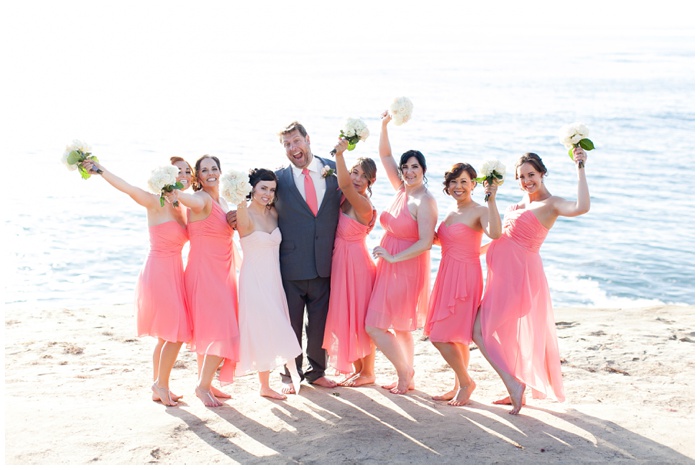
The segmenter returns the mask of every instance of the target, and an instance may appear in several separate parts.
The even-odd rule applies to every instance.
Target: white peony
[[[221,188],[221,195],[229,202],[235,205],[237,205],[242,202],[253,189],[249,182],[249,178],[247,174],[243,172],[235,170],[230,170],[220,178]]]
[[[153,193],[160,194],[166,186],[175,186],[179,170],[179,169],[172,165],[165,166],[159,167],[153,170],[148,181],[148,186]]]
[[[392,117],[392,121],[395,125],[399,126],[410,120],[412,113],[413,109],[413,105],[410,99],[406,97],[396,97],[392,103],[389,108],[389,112]]]
[[[560,143],[567,148],[573,148],[583,139],[588,138],[589,132],[588,128],[583,124],[578,122],[560,127],[559,136]]]
[[[353,118],[348,118],[342,131],[345,137],[349,139],[353,137],[357,137],[360,141],[365,141],[369,135],[369,130],[366,124],[362,120]]]
[[[504,178],[506,170],[505,165],[501,162],[497,160],[490,160],[482,163],[477,180],[477,181],[481,182],[485,180],[490,179],[498,185],[502,185],[504,182]]]

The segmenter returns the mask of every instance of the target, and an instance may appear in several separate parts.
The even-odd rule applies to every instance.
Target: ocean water
[[[414,116],[405,126],[389,126],[395,155],[418,148],[427,156],[429,187],[438,201],[441,220],[452,206],[452,199],[441,192],[443,173],[454,163],[499,159],[507,165],[506,182],[497,193],[500,212],[523,197],[514,178],[514,163],[523,152],[538,152],[549,169],[546,184],[553,194],[575,198],[576,170],[557,138],[558,127],[574,121],[586,122],[597,149],[590,152],[586,170],[592,199],[592,210],[582,217],[558,219],[541,250],[555,306],[613,307],[695,303],[695,40],[692,29],[633,30],[615,27],[540,30],[489,28],[472,18],[462,30],[453,18],[441,29],[436,19],[433,28],[416,28],[399,34],[382,21],[408,12],[378,8],[377,17],[360,18],[338,30],[329,11],[310,19],[298,13],[280,13],[259,21],[262,11],[217,11],[214,7],[162,12],[147,7],[139,16],[113,6],[110,12],[82,3],[69,9],[52,4],[37,12],[28,7],[14,12],[21,21],[31,19],[38,36],[13,28],[9,61],[18,65],[2,92],[9,118],[5,160],[9,167],[5,193],[3,265],[5,303],[73,306],[132,302],[134,283],[148,250],[145,210],[96,176],[85,182],[59,162],[66,144],[77,138],[87,142],[106,167],[130,182],[145,187],[149,172],[176,154],[193,162],[205,152],[220,157],[223,169],[276,168],[287,163],[275,131],[296,119],[307,127],[315,154],[327,156],[346,117],[360,117],[369,125],[371,136],[349,155],[377,157],[379,115],[396,96],[408,96],[414,103]],[[378,210],[386,207],[394,194],[381,168],[372,198]],[[82,28],[65,28],[59,20],[74,16],[82,18]],[[369,247],[377,245],[383,231],[377,226],[368,239]],[[432,249],[433,274],[440,262],[439,248]]]

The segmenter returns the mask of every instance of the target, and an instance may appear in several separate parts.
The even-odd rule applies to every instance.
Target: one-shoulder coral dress
[[[551,298],[539,250],[548,233],[548,229],[541,224],[532,211],[512,206],[505,212],[502,236],[491,243],[486,256],[488,272],[481,308],[481,325],[485,348],[493,361],[531,389],[534,398],[543,398],[552,393],[560,402],[565,399],[562,381],[559,352]]]
[[[430,284],[430,254],[429,250],[413,258],[395,263],[390,263],[380,257],[377,266],[377,273],[375,283],[368,307],[366,325],[383,329],[392,329],[400,331],[412,331],[422,327],[427,313]],[[401,186],[389,208],[380,215],[380,224],[386,231],[379,244],[393,255],[405,250],[419,240],[418,222],[412,217],[408,207],[408,196]]]
[[[152,336],[171,342],[189,342],[192,338],[192,320],[187,309],[182,256],[182,249],[188,238],[187,230],[175,220],[149,227],[150,250],[137,280],[135,302],[137,313],[137,332],[139,336]]]
[[[365,330],[365,319],[375,277],[376,267],[366,246],[366,238],[374,225],[374,218],[368,227],[344,214],[341,210],[333,249],[331,279],[331,290],[323,346],[328,353],[328,365],[344,374],[353,372],[353,363],[371,353],[374,347],[371,339]]]
[[[469,345],[472,340],[473,327],[483,290],[483,277],[479,255],[483,231],[475,230],[462,223],[454,223],[448,226],[442,221],[437,232],[441,244],[442,256],[438,271],[431,294],[424,333],[432,342],[454,342]]]
[[[263,231],[255,231],[240,239],[243,257],[239,278],[239,316],[240,338],[240,361],[236,368],[236,376],[255,371],[268,371],[295,359],[302,351],[290,322],[288,306],[282,283],[279,260],[279,249],[282,238],[278,227],[270,233]]]
[[[234,263],[233,231],[226,220],[226,215],[218,203],[213,202],[211,214],[205,219],[188,223],[190,246],[187,265],[185,271],[185,283],[189,308],[193,319],[193,340],[189,348],[199,354],[214,355],[225,359],[218,378],[223,385],[232,383],[235,363],[239,360],[239,339],[237,285]]]

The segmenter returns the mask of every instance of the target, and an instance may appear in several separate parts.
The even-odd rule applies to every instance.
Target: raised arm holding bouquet
[[[359,141],[365,141],[369,135],[369,130],[366,124],[362,120],[353,118],[348,118],[343,129],[341,129],[339,137],[348,141],[348,145],[347,150],[351,151],[355,149],[356,145]],[[335,148],[329,152],[333,156],[337,153]]]
[[[484,201],[488,203],[491,193],[488,189],[494,185],[499,186],[504,183],[505,170],[506,170],[505,166],[502,162],[495,160],[491,160],[483,163],[480,169],[480,172],[475,181],[479,183],[488,183],[486,190]]]
[[[583,123],[573,123],[560,128],[559,132],[560,138],[560,142],[568,149],[568,153],[571,159],[574,160],[574,148],[581,148],[587,151],[593,150],[595,148],[593,142],[588,138],[589,132],[588,128]],[[583,168],[585,164],[582,160],[578,160],[578,167]]]
[[[98,158],[91,154],[90,146],[78,140],[74,140],[73,143],[67,146],[62,158],[62,161],[70,171],[78,170],[83,179],[89,179],[91,174],[84,166],[82,162],[89,161],[99,162]],[[92,166],[94,172],[98,174],[102,173],[102,169]]]

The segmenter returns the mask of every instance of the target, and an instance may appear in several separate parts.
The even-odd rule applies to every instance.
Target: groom
[[[327,353],[322,346],[329,303],[331,263],[341,195],[335,174],[329,175],[325,165],[335,170],[335,162],[314,156],[310,148],[310,138],[304,127],[295,121],[278,133],[280,141],[291,164],[276,171],[278,179],[276,209],[278,213],[278,222],[282,237],[280,249],[280,263],[282,279],[288,303],[291,323],[301,346],[305,309],[307,314],[306,331],[307,344],[306,353],[308,364],[306,371],[302,371],[303,354],[295,359],[300,376],[312,384],[324,387],[335,387],[337,383],[325,377]],[[283,392],[294,393],[289,373],[286,369],[282,377],[284,383]]]

